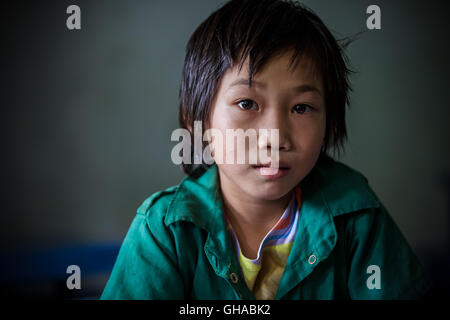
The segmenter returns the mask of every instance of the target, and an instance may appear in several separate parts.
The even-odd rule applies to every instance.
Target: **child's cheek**
[[[270,162],[269,157],[274,156],[272,155],[268,146],[279,141],[279,136],[268,130],[259,131],[255,129],[248,129],[244,131],[243,129],[213,129],[214,134],[210,143],[210,148],[212,151],[212,156],[217,164],[240,165],[252,165],[263,162],[263,163]]]
[[[245,155],[247,154],[247,150],[242,148],[242,145],[238,143],[238,139],[235,139],[232,129],[218,129],[217,134],[214,138],[211,144],[211,148],[214,160],[218,164],[241,164],[245,163]],[[238,148],[243,149],[238,152]]]

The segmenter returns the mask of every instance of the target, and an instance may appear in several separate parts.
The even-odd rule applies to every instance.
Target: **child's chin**
[[[270,201],[274,200],[278,200],[285,196],[288,192],[292,190],[293,189],[285,185],[275,184],[270,184],[272,185],[260,186],[252,192],[255,198],[262,200]]]

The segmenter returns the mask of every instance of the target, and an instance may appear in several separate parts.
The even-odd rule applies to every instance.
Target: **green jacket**
[[[313,169],[301,183],[302,199],[298,231],[276,294],[275,299],[418,299],[429,289],[429,282],[420,263],[391,217],[369,186],[366,178],[358,172],[341,163],[322,156]],[[208,170],[198,168],[197,178],[187,177],[178,185],[156,193],[144,201],[140,206],[125,238],[101,299],[254,299],[243,278],[224,222],[222,202],[217,182],[217,166],[213,166]]]

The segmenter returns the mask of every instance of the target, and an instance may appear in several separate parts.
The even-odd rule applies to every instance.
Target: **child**
[[[350,88],[348,81],[349,70],[341,47],[320,19],[308,9],[298,3],[276,0],[232,0],[215,12],[197,28],[188,43],[180,91],[180,124],[192,133],[195,121],[202,121],[203,129],[213,128],[225,134],[227,129],[278,129],[278,146],[269,142],[257,145],[279,155],[278,171],[271,168],[272,163],[241,164],[218,162],[211,165],[204,162],[197,166],[184,162],[183,167],[188,176],[178,185],[152,195],[140,206],[124,241],[101,299],[420,299],[429,287],[427,278],[419,262],[394,222],[362,174],[328,156],[329,148],[341,149],[346,138],[345,113]],[[213,157],[217,157],[218,152],[235,155],[236,150],[228,144],[221,146],[215,140],[210,142]],[[190,155],[191,160],[199,157],[198,150]]]

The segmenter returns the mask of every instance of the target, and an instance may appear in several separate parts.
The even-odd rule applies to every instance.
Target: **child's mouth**
[[[262,176],[269,179],[277,179],[287,175],[290,169],[290,167],[286,165],[280,163],[278,168],[274,168],[270,167],[270,163],[269,165],[254,165],[252,166],[254,170],[255,170]]]

